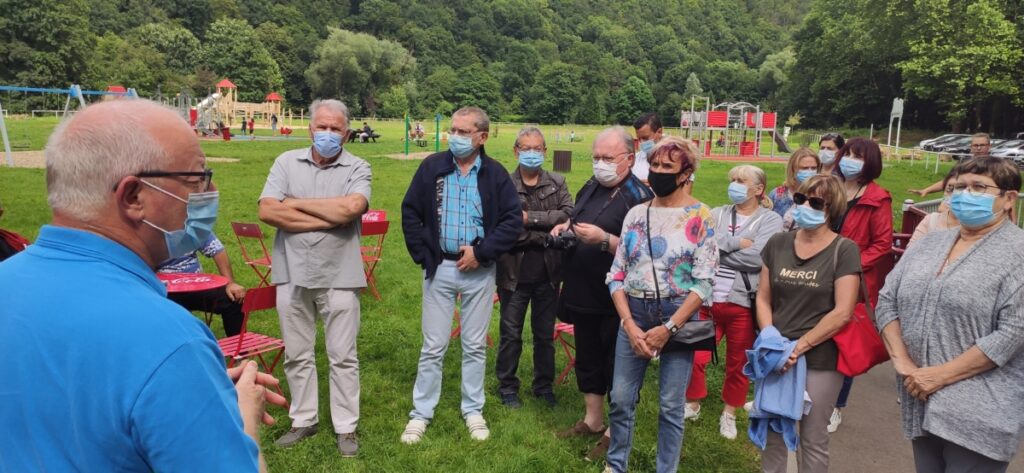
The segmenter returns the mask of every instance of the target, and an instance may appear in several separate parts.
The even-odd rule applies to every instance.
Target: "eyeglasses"
[[[593,155],[592,158],[594,162],[601,161],[607,164],[614,164],[618,162],[618,157],[622,156],[626,156],[632,153],[628,152],[625,152],[619,154],[607,156],[601,156]]]
[[[972,144],[969,146],[973,149],[980,149],[985,148],[990,146],[990,143],[986,143],[982,144]]]
[[[469,130],[454,128],[449,128],[449,134],[454,136],[469,137],[480,131],[478,130]]]
[[[546,150],[546,148],[542,146],[538,147],[534,147],[530,148],[526,147],[517,147],[516,149],[522,152],[534,151],[535,152],[541,153],[543,154]]]
[[[165,171],[150,171],[138,173],[134,175],[141,178],[150,177],[174,177],[195,178],[197,179],[184,179],[185,183],[194,189],[198,192],[208,192],[212,181],[213,170],[207,169],[202,171],[183,171],[179,172]]]
[[[953,192],[956,193],[967,191],[973,194],[981,194],[986,193],[989,188],[1000,190],[1000,195],[1005,191],[999,187],[994,185],[989,185],[979,182],[973,182],[969,184],[956,184],[952,186]]]
[[[806,202],[809,202],[811,208],[815,210],[821,211],[826,207],[826,203],[824,199],[820,197],[809,197],[801,193],[794,193],[793,200],[796,205],[802,205]]]

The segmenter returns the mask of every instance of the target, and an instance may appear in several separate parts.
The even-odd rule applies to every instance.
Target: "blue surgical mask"
[[[796,174],[796,178],[799,184],[814,176],[817,175],[817,171],[813,170],[799,170]]]
[[[142,221],[148,225],[164,233],[166,247],[170,258],[177,258],[193,253],[204,245],[214,234],[214,226],[216,221],[219,204],[219,193],[215,191],[199,193],[190,193],[186,200],[146,181],[141,182],[186,204],[187,208],[187,216],[182,229],[170,231],[157,226],[146,220]]]
[[[846,156],[839,162],[839,168],[846,180],[850,180],[855,179],[860,176],[864,165],[864,162],[850,156]]]
[[[991,223],[996,216],[992,209],[995,200],[995,196],[987,193],[977,194],[964,191],[953,192],[950,203],[950,208],[954,215],[964,227],[971,228],[976,228],[983,227]]]
[[[738,182],[731,182],[728,187],[728,196],[733,203],[738,205],[748,200],[748,188],[745,184]]]
[[[816,210],[804,205],[796,206],[793,211],[793,220],[801,229],[813,229],[823,225],[826,221],[824,210]]]
[[[449,136],[449,149],[455,157],[461,159],[470,157],[474,153],[475,149],[472,143],[472,138],[468,136],[453,135]]]
[[[323,158],[330,159],[336,157],[342,150],[342,136],[329,131],[314,131],[313,144],[318,154]]]
[[[824,149],[819,151],[819,159],[822,165],[831,165],[835,160],[836,151],[832,150]]]
[[[654,148],[655,144],[654,140],[645,140],[640,142],[640,150],[644,152],[645,154],[649,154],[652,149]]]
[[[544,155],[540,152],[532,150],[518,151],[518,161],[521,166],[526,168],[533,169],[540,168],[544,161]]]

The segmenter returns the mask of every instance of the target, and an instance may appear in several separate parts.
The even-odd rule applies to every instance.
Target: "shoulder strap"
[[[658,278],[655,265],[655,261],[653,255],[650,214],[651,202],[648,202],[646,210],[646,229],[648,245],[648,250],[651,261],[653,277],[653,281],[655,285],[656,298],[660,301],[660,292],[659,285],[657,280]],[[661,310],[661,305],[659,302],[657,305],[659,314]]]
[[[870,320],[874,323],[875,319],[875,312],[873,308],[867,291],[866,283],[862,267],[862,270],[858,273],[860,281],[860,297],[861,297]],[[837,236],[838,241],[836,247],[834,257],[834,267],[833,274],[837,268],[837,266],[839,247],[844,243],[845,237]]]

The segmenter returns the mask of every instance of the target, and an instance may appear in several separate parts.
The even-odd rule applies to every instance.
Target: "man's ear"
[[[143,185],[141,180],[134,176],[125,176],[118,184],[114,191],[114,198],[117,204],[117,208],[127,218],[135,222],[141,221],[145,216],[144,205],[140,196]]]

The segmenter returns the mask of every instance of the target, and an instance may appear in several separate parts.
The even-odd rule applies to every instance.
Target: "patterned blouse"
[[[675,297],[686,297],[690,292],[694,292],[709,304],[712,296],[713,279],[719,264],[719,253],[714,236],[714,224],[710,208],[701,203],[686,207],[651,207],[651,244],[653,248],[654,264],[658,277],[658,288],[662,298]],[[632,208],[625,217],[620,240],[606,283],[612,293],[620,289],[635,297],[655,297],[654,275],[651,256],[648,246],[647,203]]]

